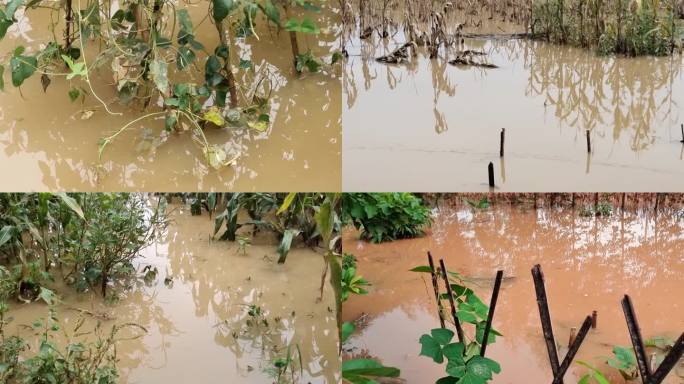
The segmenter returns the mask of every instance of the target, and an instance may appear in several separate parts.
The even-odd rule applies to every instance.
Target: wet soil
[[[92,329],[99,320],[107,330],[113,325],[131,322],[145,327],[148,332],[143,338],[120,342],[117,347],[122,383],[170,383],[191,382],[214,383],[250,383],[269,384],[275,382],[266,371],[273,367],[273,359],[286,357],[288,345],[301,351],[302,363],[301,383],[337,383],[340,369],[334,294],[329,284],[325,288],[323,300],[318,303],[320,279],[324,266],[323,255],[307,248],[293,248],[285,265],[277,265],[278,254],[271,240],[257,237],[244,255],[235,244],[210,240],[214,222],[206,216],[191,217],[188,208],[173,213],[173,222],[164,238],[145,250],[136,267],[139,271],[148,265],[158,270],[158,277],[150,284],[136,283],[129,290],[119,291],[120,299],[114,304],[106,304],[97,294],[77,293],[67,287],[57,289],[64,303],[58,306],[58,315],[64,330],[72,329],[82,315],[87,319],[82,331]],[[40,337],[28,327],[37,317],[47,317],[47,307],[39,303],[12,306],[10,314],[14,319],[9,329],[31,340],[35,348]],[[249,305],[259,306],[270,326],[259,325],[247,314]]]
[[[684,306],[679,298],[684,286],[684,258],[681,252],[684,246],[684,222],[680,212],[661,212],[657,217],[651,212],[615,214],[611,217],[583,217],[571,209],[540,209],[500,206],[484,211],[476,211],[462,207],[437,210],[434,224],[425,237],[375,245],[358,240],[358,233],[350,229],[344,231],[343,248],[358,257],[358,272],[373,284],[368,295],[351,297],[344,305],[343,321],[357,321],[360,329],[351,339],[352,354],[364,354],[377,358],[385,364],[400,368],[407,383],[431,383],[444,375],[445,368],[420,355],[419,336],[440,325],[429,276],[409,271],[413,267],[427,264],[426,252],[430,251],[436,259],[444,258],[448,269],[462,274],[485,302],[489,302],[496,270],[503,269],[505,273],[493,325],[505,336],[488,348],[488,355],[501,363],[502,371],[492,383],[551,382],[552,376],[542,333],[530,269],[539,262],[543,268],[553,325],[561,359],[565,356],[571,326],[579,328],[584,318],[594,310],[598,312],[598,328],[589,332],[576,358],[598,366],[610,375],[611,383],[624,383],[618,372],[604,365],[604,357],[609,356],[613,345],[630,346],[630,340],[620,303],[624,294],[629,294],[633,301],[644,339],[660,336],[676,339],[684,329]],[[576,383],[585,370],[573,363],[565,378],[565,383]],[[667,384],[683,383],[684,368],[682,364],[665,379]]]

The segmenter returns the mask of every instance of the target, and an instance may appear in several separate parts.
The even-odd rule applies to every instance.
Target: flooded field
[[[0,169],[12,182],[5,190],[21,191],[36,190],[118,191],[123,190],[145,191],[220,190],[258,191],[283,190],[339,190],[341,161],[341,89],[339,67],[326,67],[318,74],[296,74],[293,68],[288,33],[267,28],[262,22],[259,26],[260,41],[253,37],[240,40],[236,54],[268,69],[272,87],[269,128],[264,131],[249,129],[205,128],[208,142],[224,149],[230,158],[237,157],[236,164],[217,171],[207,165],[200,147],[193,140],[189,131],[179,134],[167,134],[164,130],[164,116],[152,117],[136,122],[108,146],[100,162],[98,158],[98,141],[147,113],[157,111],[162,101],[155,98],[147,112],[139,106],[126,107],[117,103],[113,77],[107,68],[93,74],[93,87],[99,97],[108,104],[111,114],[90,94],[83,103],[78,100],[71,102],[68,95],[70,83],[89,89],[85,82],[55,76],[44,94],[39,76],[30,77],[19,90],[8,83],[0,97]],[[18,23],[12,26],[0,46],[0,53],[10,55],[15,46],[24,44],[31,53],[51,40],[50,11],[42,9],[31,9],[26,17],[21,9],[17,14]],[[335,12],[326,8],[316,20],[321,29],[321,35],[300,35],[300,47],[329,59],[337,31]],[[207,17],[208,2],[178,5],[187,9],[196,27],[195,36],[211,53],[219,43],[216,28]],[[204,69],[206,53],[198,52],[197,69]],[[198,70],[191,80],[201,84],[205,75]],[[97,50],[97,46],[90,44],[89,49]]]
[[[78,293],[67,287],[59,289],[63,303],[57,306],[58,316],[65,331],[71,330],[82,315],[87,320],[81,331],[91,330],[97,321],[101,321],[105,330],[115,324],[134,323],[146,328],[148,333],[141,338],[120,342],[117,347],[121,383],[170,383],[191,382],[214,383],[275,383],[272,374],[276,359],[285,357],[288,347],[301,353],[302,370],[296,382],[307,383],[336,383],[340,374],[334,293],[328,283],[322,301],[318,303],[320,278],[324,263],[322,255],[307,248],[292,248],[286,264],[276,264],[277,253],[271,239],[257,236],[244,255],[234,243],[210,240],[214,222],[206,216],[193,218],[187,210],[178,208],[172,216],[173,221],[164,238],[145,250],[136,267],[139,271],[150,265],[159,271],[156,279],[143,283],[138,281],[113,304],[104,304],[100,296]],[[37,342],[41,331],[32,331],[30,326],[37,317],[47,317],[47,306],[38,303],[23,305],[13,304],[9,313],[15,319],[6,330]],[[253,308],[259,308],[261,318],[268,322],[268,327],[247,313]]]
[[[649,191],[654,184],[662,191],[679,191],[684,185],[682,177],[684,105],[680,95],[684,95],[684,61],[680,53],[670,57],[641,57],[599,56],[591,50],[522,39],[507,40],[470,38],[431,61],[423,48],[418,48],[418,56],[400,64],[377,63],[374,58],[389,54],[407,40],[399,33],[383,41],[376,35],[366,40],[353,39],[346,45],[350,56],[346,64],[343,91],[344,156],[343,185],[346,191],[487,191],[487,165],[493,161],[497,191]],[[488,62],[499,67],[489,69],[449,64],[455,49],[485,52]],[[500,131],[506,129],[504,158],[499,157]],[[586,130],[591,136],[592,154],[587,153]],[[481,27],[478,33],[491,33]],[[500,29],[490,28],[494,33],[502,33]]]
[[[424,238],[372,244],[358,240],[358,232],[349,229],[344,232],[343,245],[345,252],[354,254],[358,260],[358,273],[371,282],[368,295],[355,295],[344,304],[343,320],[357,322],[357,332],[351,338],[351,354],[372,356],[386,365],[401,368],[401,376],[408,383],[431,383],[444,375],[444,367],[419,354],[421,347],[418,341],[422,334],[439,327],[437,309],[429,275],[408,271],[414,267],[427,264],[426,252],[430,251],[437,260],[443,258],[449,270],[460,273],[483,300],[489,302],[496,270],[504,269],[504,278],[492,326],[504,335],[487,349],[487,356],[501,363],[501,373],[494,376],[493,383],[550,382],[552,376],[541,328],[530,269],[537,263],[543,268],[555,336],[559,344],[559,356],[564,357],[571,327],[579,327],[584,318],[594,310],[598,312],[597,328],[589,332],[575,360],[585,361],[610,374],[611,383],[625,383],[617,371],[606,366],[604,362],[614,345],[630,346],[630,339],[620,302],[624,294],[631,295],[644,339],[663,337],[677,339],[684,327],[684,307],[679,297],[683,287],[684,259],[680,251],[684,245],[684,223],[680,213],[662,211],[656,216],[651,212],[615,214],[610,217],[583,217],[570,208],[535,210],[518,206],[500,205],[484,211],[461,207],[436,209],[434,224]],[[664,381],[670,384],[683,383],[684,367],[680,362]],[[576,383],[585,369],[574,363],[564,378],[566,383]]]

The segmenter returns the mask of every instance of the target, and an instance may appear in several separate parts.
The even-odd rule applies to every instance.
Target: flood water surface
[[[42,90],[39,74],[29,78],[19,90],[6,81],[5,91],[0,94],[0,169],[12,182],[5,190],[149,191],[226,190],[252,191],[291,190],[339,190],[341,181],[341,89],[339,68],[323,67],[323,73],[296,75],[293,67],[288,34],[262,27],[260,40],[249,38],[238,42],[235,56],[251,60],[258,67],[268,68],[273,88],[271,103],[271,126],[264,132],[245,129],[204,129],[208,141],[223,148],[231,158],[238,156],[235,166],[216,171],[205,163],[201,147],[192,141],[190,131],[168,135],[164,133],[164,117],[151,117],[135,123],[106,148],[101,162],[98,158],[98,142],[139,117],[159,109],[154,105],[144,112],[140,106],[124,106],[116,102],[115,88],[108,65],[92,73],[94,90],[113,113],[109,115],[92,95],[84,81],[65,81],[64,77],[54,76],[46,91]],[[51,39],[49,11],[38,9],[18,14],[19,23],[12,27],[0,45],[1,54],[11,53],[15,46],[24,44],[30,54]],[[309,49],[328,60],[336,34],[335,13],[326,9],[317,21],[323,33],[317,36],[300,35],[300,50]],[[209,1],[190,5],[184,3],[194,21],[196,37],[211,53],[219,43],[215,26],[206,18]],[[68,93],[71,86],[83,88],[89,95],[83,100],[70,101]],[[199,53],[197,63],[199,69],[190,80],[202,84],[205,54]],[[98,50],[94,43],[87,49]],[[169,66],[170,77],[175,64]]]
[[[98,295],[78,294],[67,288],[57,289],[64,303],[56,308],[63,330],[72,329],[82,315],[86,317],[86,324],[80,331],[91,330],[97,321],[102,321],[105,330],[116,324],[134,323],[146,328],[148,333],[139,339],[120,342],[117,347],[122,383],[240,383],[271,384],[275,380],[268,374],[276,358],[286,358],[288,345],[297,359],[296,349],[301,350],[302,372],[300,376],[298,360],[296,371],[302,383],[336,383],[340,374],[334,292],[327,284],[322,301],[318,303],[320,279],[324,264],[322,255],[305,248],[293,248],[285,265],[278,265],[276,247],[255,240],[244,255],[232,243],[209,240],[214,223],[206,217],[192,217],[186,212],[177,212],[165,238],[147,249],[136,268],[140,270],[149,265],[158,270],[157,279],[148,284],[137,284],[131,289],[120,293],[121,297],[115,304],[104,304]],[[9,328],[9,334],[16,332],[37,343],[40,334],[33,336],[30,326],[37,317],[47,317],[47,306],[37,303],[25,305],[13,305],[9,314],[15,319]],[[269,325],[265,326],[247,314],[250,304],[258,307]]]
[[[625,58],[597,56],[593,51],[526,40],[506,40],[468,39],[448,52],[441,51],[439,59],[429,60],[423,50],[408,63],[387,65],[375,62],[374,58],[390,53],[404,41],[400,35],[387,41],[353,39],[347,46],[350,56],[346,64],[343,91],[344,148],[343,183],[345,191],[422,191],[487,190],[487,164],[493,161],[498,191],[649,191],[649,185],[657,185],[660,191],[680,191],[684,185],[684,149],[681,125],[684,121],[684,80],[682,56]],[[450,65],[445,59],[453,59],[455,50],[483,51],[487,61],[500,67],[490,69]],[[506,128],[504,159],[499,158],[500,130]],[[592,154],[587,155],[586,130],[591,136]]]
[[[584,218],[569,210],[522,210],[505,206],[477,212],[466,209],[442,209],[427,237],[374,245],[358,240],[358,233],[352,230],[345,231],[343,244],[345,252],[354,254],[358,259],[358,273],[372,283],[369,295],[351,297],[344,305],[343,321],[356,321],[358,332],[351,337],[352,354],[365,354],[378,359],[386,365],[398,367],[407,383],[432,383],[444,375],[444,367],[420,355],[420,336],[440,326],[430,276],[408,271],[414,267],[427,264],[426,252],[430,251],[437,260],[443,258],[449,270],[461,273],[483,300],[488,304],[497,269],[504,269],[504,279],[492,326],[504,335],[487,349],[487,355],[501,363],[502,371],[492,383],[549,383],[553,379],[541,329],[531,270],[535,264],[541,264],[545,277],[552,321],[561,360],[565,355],[571,327],[580,327],[585,317],[595,309],[598,313],[597,329],[590,330],[575,360],[587,361],[610,374],[611,383],[624,383],[617,371],[605,366],[603,357],[611,355],[612,346],[631,346],[620,302],[625,293],[632,298],[644,339],[662,336],[675,340],[684,329],[684,306],[680,297],[684,287],[684,256],[684,222],[680,216],[662,213],[658,216],[627,214],[610,218]],[[680,384],[684,378],[684,366],[679,365],[666,379],[667,384]],[[576,383],[584,370],[573,363],[565,378],[565,383]]]

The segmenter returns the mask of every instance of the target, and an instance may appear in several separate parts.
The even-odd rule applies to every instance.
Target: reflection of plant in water
[[[119,104],[139,104],[145,109],[158,97],[157,109],[143,114],[101,140],[99,147],[100,159],[105,148],[122,133],[140,121],[151,118],[164,118],[165,133],[191,131],[193,139],[199,144],[206,162],[215,169],[230,165],[239,154],[230,154],[221,146],[208,142],[203,129],[213,126],[265,131],[270,123],[269,100],[274,84],[269,64],[255,66],[247,57],[240,57],[235,53],[239,40],[252,37],[258,40],[256,24],[263,23],[289,34],[294,66],[297,71],[318,72],[325,63],[309,51],[300,52],[297,35],[318,35],[321,29],[310,17],[321,9],[312,2],[297,0],[215,0],[207,2],[207,17],[215,24],[220,42],[217,47],[209,48],[195,38],[195,27],[187,9],[177,9],[174,3],[164,0],[130,1],[118,2],[114,1],[68,0],[58,6],[48,1],[11,0],[0,12],[0,40],[4,37],[9,27],[17,22],[15,13],[22,7],[27,11],[39,8],[48,8],[57,20],[63,19],[64,33],[63,42],[54,33],[50,42],[35,52],[28,52],[24,46],[17,47],[9,58],[8,67],[14,87],[19,87],[32,75],[39,75],[43,89],[47,89],[54,78],[65,78],[71,86],[67,96],[73,101],[91,95],[99,102],[99,107],[111,115],[122,115],[111,110],[111,102],[102,99],[95,91],[91,76],[102,68],[111,68]],[[187,81],[187,75],[203,67],[203,82]],[[82,115],[88,119],[95,111],[90,110]],[[339,60],[339,55],[333,55],[332,64]],[[0,65],[0,78],[6,66]],[[198,55],[207,55],[203,63]],[[0,90],[5,86],[0,80]]]
[[[265,372],[271,377],[275,379],[275,384],[294,384],[298,382],[297,377],[302,375],[303,371],[301,352],[298,344],[295,349],[297,354],[296,358],[295,358],[291,345],[288,345],[286,353],[284,356],[274,358],[271,362],[272,366],[265,369]],[[297,363],[299,365],[299,369],[295,368]]]
[[[530,72],[526,95],[545,95],[547,108],[553,108],[558,119],[572,127],[577,127],[582,134],[585,129],[592,129],[603,126],[613,126],[613,131],[600,134],[611,135],[614,140],[618,140],[624,131],[632,134],[631,146],[634,151],[649,148],[655,141],[653,124],[679,118],[672,113],[677,110],[677,101],[671,91],[673,83],[681,71],[681,66],[675,65],[673,61],[662,59],[649,60],[616,58],[612,59],[596,57],[591,53],[534,42],[521,41],[508,44],[508,49],[520,50],[524,55],[525,66]]]

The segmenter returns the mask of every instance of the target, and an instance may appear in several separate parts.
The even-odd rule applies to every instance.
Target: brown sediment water
[[[582,217],[571,209],[522,209],[518,207],[500,206],[484,211],[477,211],[466,208],[445,208],[437,211],[434,225],[423,238],[379,244],[372,244],[358,240],[358,232],[348,229],[343,234],[343,250],[358,257],[358,273],[373,284],[368,295],[354,295],[344,304],[343,321],[358,321],[357,332],[350,339],[351,354],[372,356],[386,365],[398,367],[407,383],[431,383],[445,375],[443,367],[420,355],[419,337],[440,326],[430,276],[408,271],[413,267],[427,264],[426,252],[430,251],[437,261],[443,257],[448,269],[462,274],[485,303],[489,302],[496,271],[504,269],[504,279],[492,326],[504,335],[487,349],[487,355],[501,363],[502,372],[494,378],[493,383],[547,383],[553,380],[542,332],[531,273],[534,264],[541,264],[545,277],[552,321],[561,359],[565,356],[571,327],[580,327],[583,319],[595,309],[598,313],[598,328],[589,332],[575,360],[587,361],[608,373],[612,383],[624,383],[618,372],[603,363],[615,345],[630,346],[630,339],[620,302],[624,294],[629,294],[633,301],[644,339],[660,336],[676,339],[684,329],[684,306],[680,297],[684,287],[684,222],[680,212],[640,213],[615,214],[611,217]],[[576,383],[586,370],[574,363],[564,378],[566,383]],[[670,384],[683,383],[684,367],[681,362],[664,382]]]
[[[71,85],[62,77],[54,77],[46,92],[42,90],[39,75],[35,75],[24,83],[20,91],[7,80],[5,90],[0,95],[0,169],[12,185],[5,183],[5,190],[102,190],[163,191],[214,190],[264,191],[269,190],[339,190],[341,183],[341,75],[339,67],[324,68],[322,73],[297,75],[294,71],[288,33],[268,29],[260,22],[260,41],[252,37],[238,43],[236,51],[241,58],[250,58],[254,65],[269,65],[274,88],[271,100],[271,125],[266,132],[243,129],[204,129],[209,142],[222,146],[231,157],[239,155],[236,166],[215,171],[205,163],[201,148],[191,139],[191,133],[164,135],[164,119],[149,118],[134,124],[107,147],[101,163],[98,159],[98,141],[146,113],[159,110],[154,106],[143,112],[140,106],[127,107],[117,104],[111,75],[106,68],[92,74],[94,89],[116,115],[109,115],[92,95],[72,103],[67,95]],[[50,40],[50,12],[40,9],[18,12],[18,26],[13,26],[0,45],[0,53],[10,55],[15,46],[25,45],[29,53]],[[338,30],[336,13],[327,7],[316,19],[323,32],[317,36],[300,35],[300,50],[309,49],[329,61]],[[219,44],[216,29],[207,18],[209,1],[185,5],[193,20],[196,38],[211,52]],[[199,71],[190,77],[197,83],[203,83],[203,72]],[[206,55],[198,52],[197,66],[202,70]],[[88,89],[87,83],[74,80],[72,85]],[[95,111],[90,118],[83,120],[83,111]]]
[[[430,60],[421,47],[417,57],[404,64],[378,64],[373,58],[388,54],[406,41],[401,32],[381,41],[376,34],[369,40],[350,39],[347,47],[350,56],[345,65],[343,85],[343,122],[345,129],[343,144],[343,187],[345,191],[488,191],[487,164],[494,163],[497,191],[593,191],[648,191],[653,184],[663,191],[680,191],[684,185],[684,149],[681,125],[684,121],[684,80],[682,55],[632,58],[598,55],[591,50],[522,39],[507,40],[470,38],[448,50],[441,50],[439,58]],[[486,60],[500,67],[491,69],[449,65],[446,60],[454,58],[455,51],[468,49],[486,52]],[[499,132],[506,128],[505,157],[499,158]],[[586,130],[591,134],[592,152],[587,154]]]
[[[287,346],[291,346],[299,375],[297,347],[301,353],[303,371],[299,383],[337,383],[340,368],[334,294],[330,284],[326,284],[323,300],[318,303],[320,279],[324,266],[323,255],[307,248],[292,248],[285,265],[278,265],[276,247],[267,239],[258,236],[243,256],[234,243],[209,240],[214,222],[206,217],[191,217],[187,209],[173,213],[173,221],[164,238],[145,250],[142,258],[136,262],[138,271],[148,265],[158,269],[157,279],[151,284],[136,283],[130,290],[119,291],[120,299],[114,304],[105,304],[97,294],[76,293],[69,288],[56,289],[64,303],[56,308],[63,329],[71,330],[82,315],[87,320],[81,331],[93,329],[97,321],[102,321],[105,331],[113,325],[133,322],[149,330],[145,337],[116,344],[122,383],[173,383],[190,382],[213,383],[273,383],[274,379],[263,371],[273,367],[273,358],[286,358]],[[34,349],[38,344],[40,329],[35,336],[29,326],[38,318],[47,316],[48,308],[39,302],[26,305],[13,304],[9,314],[15,319],[5,331],[10,334],[16,332],[30,340]],[[260,306],[269,327],[249,325],[248,305]],[[167,277],[173,280],[172,286],[164,283]],[[81,310],[86,310],[95,315],[83,315]]]

